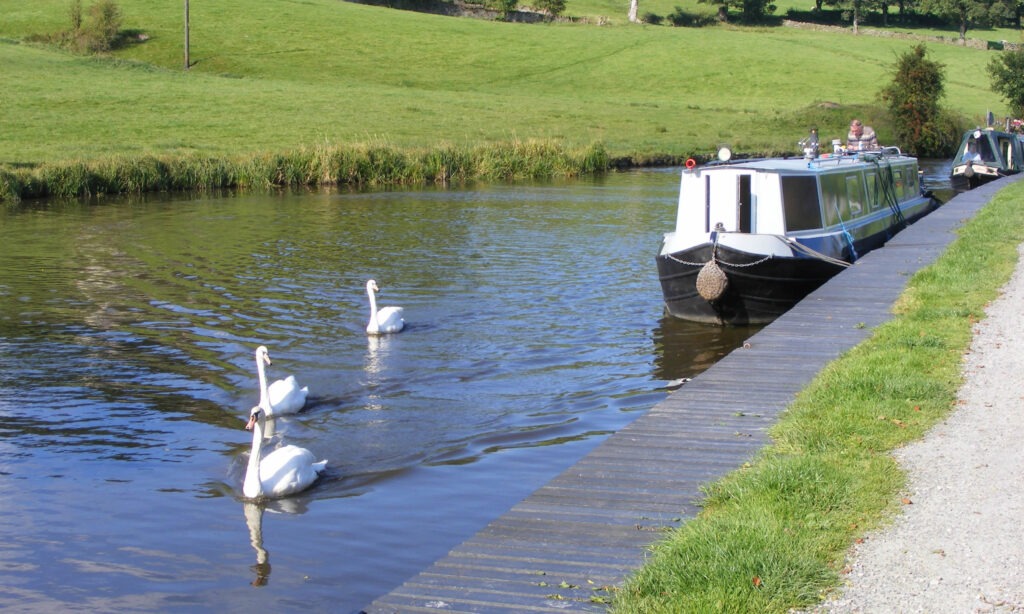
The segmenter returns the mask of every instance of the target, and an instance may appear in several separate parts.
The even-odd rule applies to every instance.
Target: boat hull
[[[970,190],[998,179],[1019,173],[1019,171],[991,168],[973,168],[967,165],[957,165],[952,168],[951,175],[951,185],[954,190],[961,191]]]
[[[719,245],[716,249],[710,242],[681,252],[657,256],[656,260],[667,312],[674,317],[692,321],[722,325],[764,324],[773,321],[844,268],[840,265],[823,260],[803,257],[765,257],[759,254],[751,254]],[[727,279],[724,292],[714,300],[705,299],[698,290],[697,278],[703,267],[712,257],[714,251],[717,264]]]
[[[709,242],[669,254],[659,254],[656,259],[666,312],[675,317],[692,321],[722,325],[767,324],[782,315],[809,294],[846,268],[856,258],[882,246],[904,226],[893,222],[882,231],[863,236],[854,242],[854,249],[820,258],[794,252],[792,256],[764,255]],[[698,276],[714,252],[714,261],[726,277],[725,289],[719,297],[709,300],[698,291]],[[923,205],[906,211],[905,223],[910,224],[931,212],[938,206],[938,202],[929,197]]]

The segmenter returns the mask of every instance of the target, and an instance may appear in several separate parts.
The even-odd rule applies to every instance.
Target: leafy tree
[[[1007,101],[1012,114],[1019,118],[1024,117],[1024,50],[1002,52],[1000,56],[992,58],[987,66],[990,76],[992,89],[1003,96]]]
[[[920,44],[898,57],[893,81],[879,92],[882,100],[887,103],[898,141],[902,146],[923,156],[944,156],[958,135],[955,130],[950,130],[949,114],[944,114],[938,103],[944,93],[944,65],[927,58],[925,44]]]
[[[957,24],[959,29],[959,36],[961,43],[965,43],[967,29],[972,26],[986,26],[996,22],[1001,19],[1011,18],[1016,12],[1016,0],[920,0],[920,8],[922,12],[933,14],[952,23]]]
[[[769,0],[698,0],[700,2],[719,6],[719,14],[723,16],[727,14],[728,9],[739,9],[742,22],[753,23],[761,21],[769,14],[776,10],[776,6]]]

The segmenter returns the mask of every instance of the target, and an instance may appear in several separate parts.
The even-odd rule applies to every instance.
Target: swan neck
[[[263,357],[257,356],[256,361],[260,391],[260,395],[259,406],[266,410],[269,408],[269,392],[265,368],[262,358]]]
[[[370,321],[375,330],[378,326],[378,317],[377,306],[376,302],[375,293],[372,288],[368,288],[368,292],[370,307]]]

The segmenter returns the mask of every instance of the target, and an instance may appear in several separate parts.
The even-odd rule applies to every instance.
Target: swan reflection
[[[243,504],[244,513],[249,531],[250,543],[256,552],[256,564],[249,568],[255,572],[256,578],[251,582],[251,586],[264,586],[268,584],[271,568],[269,561],[269,554],[263,546],[262,531],[262,520],[265,507],[259,504],[247,502]]]
[[[264,513],[268,511],[273,513],[301,514],[308,510],[305,503],[290,499],[262,502],[243,502],[243,510],[249,533],[250,544],[256,553],[256,563],[249,568],[255,573],[255,578],[250,584],[257,587],[266,586],[269,582],[271,567],[268,550],[264,547],[262,531]]]
[[[393,339],[389,336],[385,335],[371,335],[367,337],[367,351],[364,365],[364,369],[367,375],[366,383],[370,386],[375,386],[381,384],[384,380],[383,373],[385,369],[389,353],[389,347]]]

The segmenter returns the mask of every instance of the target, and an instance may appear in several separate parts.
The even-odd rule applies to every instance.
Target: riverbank
[[[615,612],[695,612],[710,609],[741,612],[784,612],[813,605],[843,582],[849,546],[894,519],[905,508],[906,474],[893,459],[893,451],[921,438],[954,411],[962,381],[962,359],[970,344],[974,325],[984,317],[984,310],[1016,268],[1024,218],[1019,206],[1024,187],[1017,176],[961,195],[890,242],[879,257],[889,256],[900,242],[935,239],[934,232],[956,231],[958,238],[949,245],[934,245],[942,256],[914,276],[894,307],[897,317],[873,330],[870,338],[828,366],[797,397],[771,431],[772,445],[762,450],[755,461],[709,487],[702,512],[654,548],[651,558],[617,596]],[[835,305],[838,314],[855,306],[873,284],[866,281],[862,294],[849,294],[853,304]],[[876,602],[890,607],[903,603],[896,592]],[[950,463],[965,461],[950,451]],[[949,226],[940,231],[933,224]]]
[[[964,382],[960,389],[955,410],[923,439],[896,451],[896,457],[909,479],[902,491],[900,512],[891,525],[866,535],[851,551],[851,564],[842,570],[843,584],[834,597],[813,611],[822,614],[893,611],[909,613],[952,612],[1024,612],[1024,593],[1019,576],[1024,554],[1024,541],[1018,538],[1020,520],[1024,514],[1024,493],[1017,482],[1024,473],[1024,450],[1019,441],[1024,427],[1024,403],[1019,376],[1024,370],[1024,260],[1020,260],[1013,276],[986,310],[985,318],[974,326],[974,337],[963,363]],[[1024,245],[1018,247],[1018,257],[1024,253]]]

